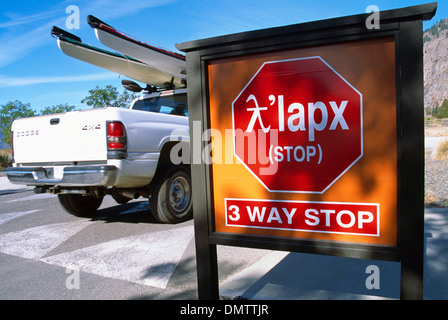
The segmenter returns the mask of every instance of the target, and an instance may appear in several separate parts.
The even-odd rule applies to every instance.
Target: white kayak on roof
[[[89,24],[95,31],[95,33],[99,41],[106,46],[123,54],[134,58],[141,61],[154,68],[167,73],[173,77],[175,82],[178,79],[186,79],[186,60],[184,55],[160,48],[135,39],[117,30],[104,22],[89,14],[88,19]]]
[[[180,80],[172,82],[172,77],[166,73],[161,71],[131,57],[116,53],[83,43],[80,38],[57,27],[53,27],[52,31],[52,35],[56,37],[59,48],[67,55],[71,57],[110,71],[115,72],[138,81],[161,88],[173,87],[184,87]]]
[[[105,50],[81,42],[80,38],[68,32],[54,26],[50,33],[57,38],[58,45],[62,52],[71,57],[91,64],[104,69],[121,74],[125,76],[144,83],[161,88],[170,87],[171,85],[172,77],[166,73],[156,69],[136,59],[118,53]],[[184,87],[180,80],[174,82],[173,85],[179,87]]]

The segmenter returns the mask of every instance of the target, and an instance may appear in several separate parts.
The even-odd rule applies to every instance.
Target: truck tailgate
[[[60,164],[87,161],[105,161],[107,157],[106,134],[106,114],[100,109],[80,111],[21,119],[15,121],[12,127],[14,143],[14,153],[15,163],[20,164]]]

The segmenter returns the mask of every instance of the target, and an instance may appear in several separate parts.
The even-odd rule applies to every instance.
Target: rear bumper
[[[98,186],[113,186],[117,177],[117,167],[112,165],[101,165],[97,166],[86,166],[66,167],[60,172],[56,174],[54,168],[34,167],[14,167],[5,169],[8,178],[11,183],[16,184],[35,186],[50,186],[71,187]]]

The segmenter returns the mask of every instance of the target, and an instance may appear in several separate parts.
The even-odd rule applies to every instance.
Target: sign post
[[[422,21],[433,18],[437,7],[435,3],[381,12],[380,29],[366,28],[367,14],[339,18],[182,43],[177,47],[187,53],[193,195],[198,275],[199,299],[217,299],[219,295],[216,245],[228,245],[401,262],[401,299],[422,299],[424,203],[423,58]]]

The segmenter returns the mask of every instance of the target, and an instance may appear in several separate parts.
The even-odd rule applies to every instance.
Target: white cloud
[[[103,19],[109,19],[127,16],[138,12],[147,9],[161,6],[169,4],[180,0],[129,0],[125,1],[119,0],[98,0],[96,1],[90,1],[85,3],[85,5],[79,5],[80,10],[81,10],[86,14],[98,14],[98,18]]]
[[[52,40],[49,34],[52,25],[60,24],[65,21],[65,17],[58,12],[64,12],[62,8],[59,10],[51,10],[27,16],[15,16],[8,21],[0,24],[0,42],[1,46],[0,55],[0,67],[4,67],[21,59],[30,54],[36,49],[41,47],[51,42]]]
[[[113,79],[117,79],[118,75],[114,73],[110,72],[103,72],[101,73],[90,74],[84,75],[73,75],[75,76],[67,75],[63,76],[33,77],[10,77],[0,76],[0,88],[31,85],[41,84],[74,82],[93,81],[106,80]]]
[[[37,22],[43,20],[54,19],[55,15],[60,13],[60,10],[49,10],[51,11],[42,12],[26,16],[22,16],[15,14],[9,14],[10,18],[10,20],[5,22],[0,23],[0,29],[2,28],[6,28],[17,27],[23,25]]]
[[[54,41],[50,36],[50,30],[53,25],[59,26],[65,29],[65,23],[68,15],[65,11],[67,6],[71,4],[75,4],[79,7],[81,14],[81,19],[85,19],[88,14],[98,14],[101,19],[109,19],[127,16],[142,10],[154,7],[165,5],[177,0],[154,0],[150,1],[134,0],[129,1],[115,0],[97,0],[95,1],[63,1],[52,6],[48,10],[31,14],[26,16],[15,13],[8,13],[9,20],[5,22],[0,22],[0,42],[1,46],[0,55],[0,67],[6,66],[19,60],[32,53],[33,51]]]

